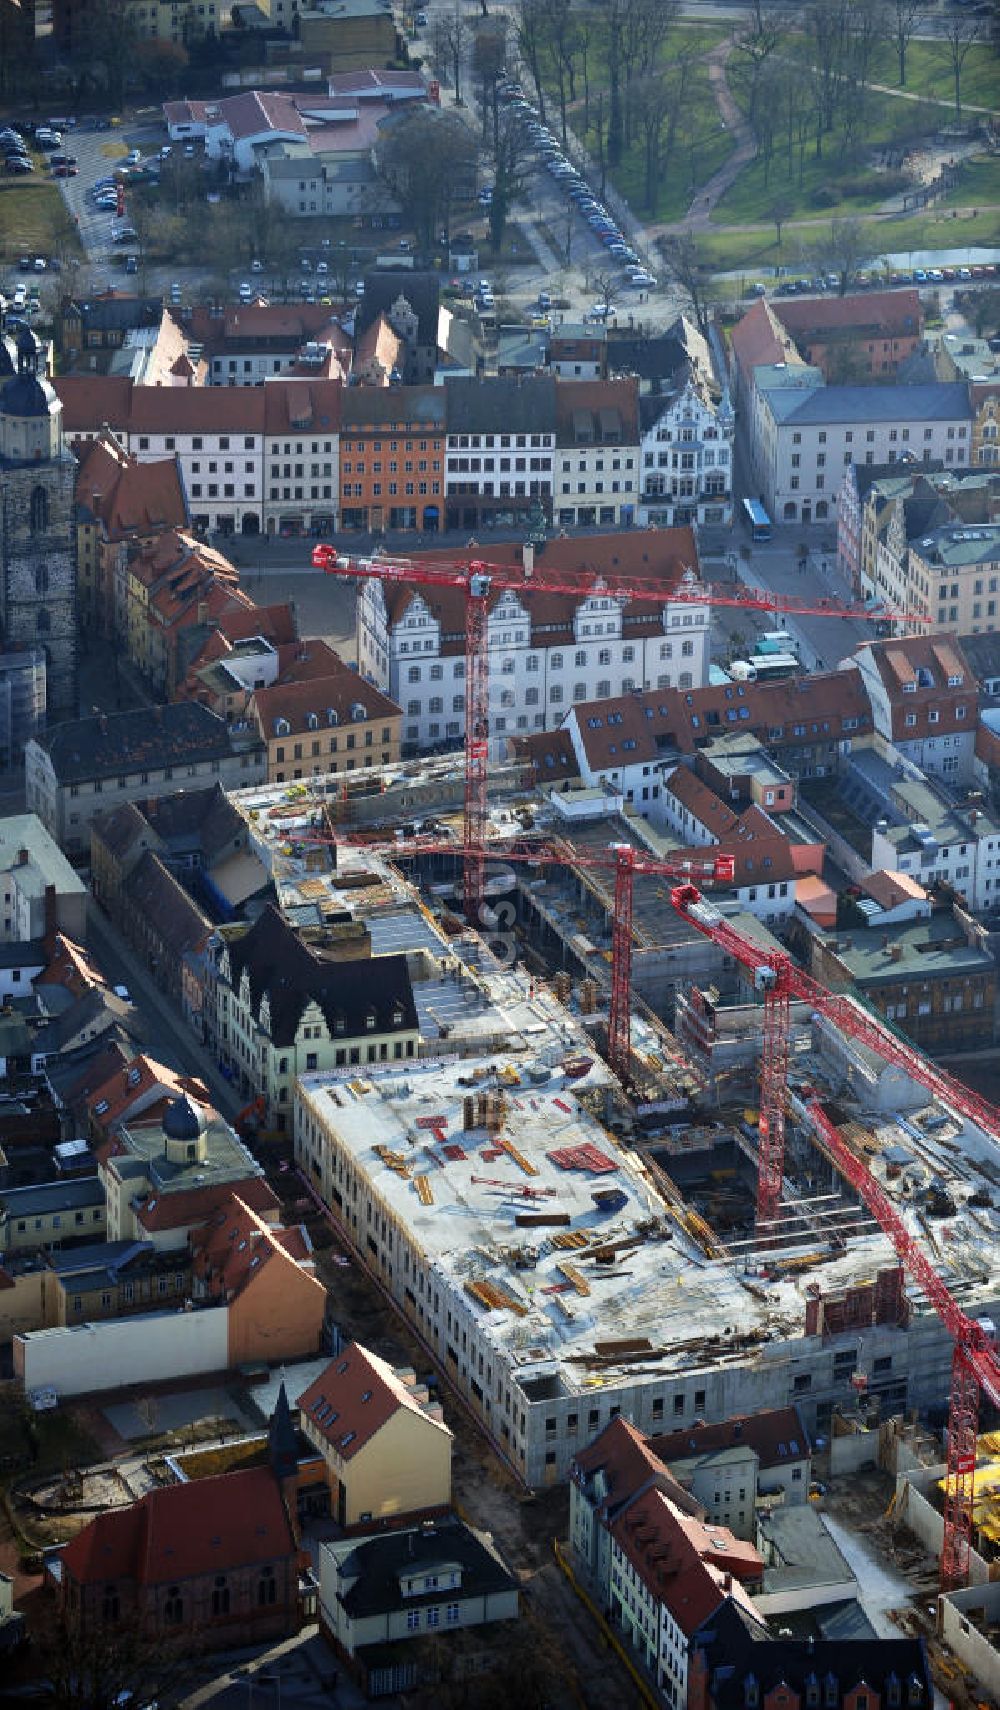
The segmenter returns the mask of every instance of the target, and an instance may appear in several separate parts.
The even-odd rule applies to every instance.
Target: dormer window
[[[911,680],[906,682],[902,686],[903,692],[909,694],[916,694],[917,685],[916,682]]]
[[[95,1115],[100,1116],[106,1113],[110,1107],[108,1099],[102,1099],[95,1105],[94,1110]]]
[[[326,709],[328,725],[331,727],[337,726],[339,722],[339,716],[335,708],[329,707]]]
[[[760,1702],[760,1686],[755,1676],[751,1674],[744,1683],[744,1702],[747,1710],[756,1710]]]
[[[342,1015],[336,1015],[334,1022],[334,1033],[337,1035],[343,1035],[345,1031],[345,1022]]]
[[[901,1682],[895,1674],[890,1674],[885,1683],[886,1701],[889,1710],[896,1710],[901,1705],[902,1695]]]
[[[290,722],[285,717],[279,717],[275,719],[275,732],[276,736],[286,736],[290,735],[291,729]]]
[[[368,716],[366,706],[358,701],[352,705],[351,713],[352,719],[356,722],[365,722]]]
[[[318,715],[314,712],[307,713],[307,727],[311,730],[316,730],[319,726],[319,720]]]
[[[402,1026],[404,1019],[404,1015],[402,1007],[398,1004],[393,1008],[392,1015],[392,1026],[397,1027]]]
[[[375,1029],[377,1022],[377,1016],[375,1010],[369,1010],[366,1015],[365,1020],[366,1030],[371,1031]]]
[[[805,1683],[805,1703],[808,1710],[817,1710],[821,1701],[821,1690],[818,1678],[813,1674],[808,1677]]]

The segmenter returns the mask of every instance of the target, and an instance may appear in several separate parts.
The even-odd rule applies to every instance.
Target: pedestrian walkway
[[[757,156],[758,146],[752,130],[731,92],[727,81],[727,65],[733,50],[734,42],[730,39],[719,43],[706,57],[707,74],[721,122],[735,140],[736,146],[728,159],[701,188],[681,222],[652,224],[646,229],[652,237],[704,231],[709,227],[711,213],[745,167],[751,164]]]

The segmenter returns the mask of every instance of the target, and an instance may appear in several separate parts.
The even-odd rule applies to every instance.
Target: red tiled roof
[[[301,1415],[333,1446],[340,1460],[351,1460],[402,1407],[427,1420],[429,1424],[445,1432],[448,1428],[425,1413],[411,1391],[385,1361],[355,1342],[336,1357],[299,1399]]]
[[[890,910],[906,902],[926,900],[927,893],[922,885],[910,875],[886,869],[880,869],[869,874],[864,880],[862,886],[864,893],[885,910]]]
[[[206,1281],[211,1296],[232,1300],[270,1262],[301,1267],[311,1260],[312,1249],[302,1229],[280,1230],[267,1224],[249,1205],[239,1192],[231,1191],[217,1206],[203,1227],[190,1235],[194,1275]],[[315,1287],[322,1292],[324,1286],[314,1277]]]
[[[844,719],[858,719],[857,730],[871,729],[871,711],[860,673],[851,669],[772,683],[707,686],[696,690],[656,689],[577,705],[566,718],[574,720],[589,769],[599,771],[655,761],[672,751],[689,755],[714,735],[736,730],[757,734],[770,748],[826,735],[833,741],[842,736]],[[624,740],[634,741],[634,748],[624,749]],[[804,735],[794,735],[801,725]]]
[[[345,666],[336,675],[302,681],[280,683],[254,692],[254,703],[262,737],[269,741],[276,733],[276,723],[280,718],[287,721],[294,736],[308,730],[310,717],[317,720],[316,730],[330,728],[329,712],[335,712],[337,724],[350,728],[353,722],[352,710],[355,705],[364,707],[367,722],[401,717],[401,709],[379,689]]]
[[[33,982],[34,986],[61,985],[79,997],[93,987],[104,984],[104,976],[90,958],[85,949],[60,931],[56,931],[53,937],[45,941],[48,960],[46,968]]]
[[[797,1408],[787,1406],[734,1417],[719,1423],[703,1423],[650,1438],[650,1448],[661,1461],[667,1463],[746,1444],[756,1452],[761,1468],[791,1464],[798,1458],[810,1456],[810,1443]]]
[[[760,1580],[763,1573],[763,1560],[752,1544],[739,1539],[726,1527],[700,1521],[680,1511],[660,1488],[651,1488],[637,1497],[611,1524],[612,1535],[653,1595],[663,1602],[684,1634],[689,1637],[707,1621],[728,1595],[750,1612],[755,1608],[740,1582]]]
[[[108,376],[81,374],[54,375],[52,383],[62,405],[64,431],[71,440],[76,432],[94,432],[106,424],[113,429],[124,429],[129,421],[134,384],[127,376]]]
[[[264,432],[269,435],[314,433],[318,435],[339,433],[341,417],[342,383],[340,379],[296,380],[271,379],[261,389],[264,401]]]
[[[761,298],[744,314],[731,333],[731,348],[743,377],[748,377],[755,366],[786,362],[800,365],[801,359],[791,338],[774,314],[772,306]]]
[[[699,574],[698,551],[694,533],[688,526],[571,538],[561,536],[549,541],[535,561],[537,568],[556,575],[561,570],[627,577],[636,585],[648,582],[652,598],[634,600],[624,608],[623,621],[628,638],[660,630],[660,611],[686,570]],[[413,598],[421,597],[441,625],[442,653],[465,653],[465,598],[460,589],[400,585],[386,586],[385,594],[390,625],[401,622]],[[554,646],[571,637],[573,618],[583,596],[550,593],[532,583],[530,573],[513,589],[529,614],[534,645]],[[519,542],[490,542],[486,550],[478,544],[467,549],[470,557],[481,555],[498,568],[516,571],[523,569],[523,549]],[[454,550],[419,551],[410,556],[413,564],[454,564]],[[490,610],[503,596],[504,590],[494,589],[490,596]]]
[[[720,839],[734,835],[739,830],[740,816],[729,808],[710,787],[685,765],[679,765],[670,775],[663,785],[664,794],[669,794],[682,808],[686,808],[694,820]]]
[[[825,334],[873,329],[880,338],[919,335],[922,327],[922,311],[918,289],[908,289],[806,298],[799,297],[775,299],[770,306],[773,314],[796,340],[813,338],[821,343]]]
[[[209,1091],[197,1078],[179,1074],[147,1055],[140,1054],[93,1089],[88,1101],[89,1115],[107,1133],[137,1101],[155,1089],[160,1089],[164,1099],[176,1098],[186,1092],[201,1105],[210,1104]],[[143,1113],[144,1120],[151,1119],[148,1107]],[[105,1104],[107,1108],[99,1112],[96,1106]]]
[[[297,1546],[278,1483],[267,1466],[154,1489],[129,1508],[101,1512],[68,1543],[60,1556],[64,1574],[80,1586],[124,1580],[151,1587],[194,1578],[214,1571],[231,1572],[296,1556]]]
[[[140,463],[121,449],[111,435],[103,433],[80,449],[75,491],[76,502],[101,522],[109,538],[148,533],[160,528],[188,526],[189,518],[183,486],[176,460],[172,458]]]
[[[579,768],[569,732],[565,728],[550,732],[539,732],[528,736],[511,738],[511,750],[516,757],[532,767],[536,782],[543,784],[561,778],[579,778]]]
[[[630,377],[612,380],[555,380],[557,446],[576,446],[575,421],[581,412],[592,417],[598,417],[607,410],[620,422],[621,443],[637,444],[639,437],[638,397],[638,379]]]
[[[135,1209],[136,1220],[145,1231],[152,1232],[201,1225],[233,1193],[238,1193],[242,1201],[266,1220],[280,1211],[280,1202],[263,1177],[249,1177],[240,1181],[179,1190],[173,1193],[159,1189]]]
[[[585,1476],[600,1471],[604,1473],[607,1495],[599,1506],[599,1512],[616,1511],[635,1496],[637,1492],[651,1480],[666,1476],[671,1485],[675,1483],[643,1432],[622,1416],[618,1416],[585,1448],[576,1455],[574,1464]]]
[[[972,731],[978,715],[979,695],[976,677],[965,657],[956,636],[948,634],[923,634],[864,644],[855,651],[854,659],[862,659],[868,653],[884,686],[890,707],[892,739],[899,741],[913,741],[929,735],[937,737]],[[960,679],[956,684],[948,684],[951,677]]]

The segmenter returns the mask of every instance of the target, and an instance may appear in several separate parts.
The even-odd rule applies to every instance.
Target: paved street
[[[87,917],[87,946],[110,983],[126,985],[141,1021],[146,1047],[169,1067],[200,1076],[206,1083],[221,1114],[232,1120],[244,1102],[220,1073],[214,1061],[197,1040],[169,999],[158,987],[153,976],[134,954],[90,896]]]

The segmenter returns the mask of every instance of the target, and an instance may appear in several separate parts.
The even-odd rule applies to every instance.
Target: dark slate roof
[[[1000,633],[995,632],[961,636],[959,642],[963,653],[976,679],[981,683],[985,680],[1000,678]]]
[[[686,367],[688,358],[686,349],[680,339],[668,333],[654,338],[620,334],[612,328],[607,341],[607,358],[609,375],[635,374],[659,390],[665,380],[670,380]]]
[[[939,382],[906,386],[848,385],[817,386],[803,396],[797,405],[783,414],[784,425],[817,423],[892,422],[903,420],[911,424],[953,420],[971,420],[972,413],[967,382]]]
[[[304,943],[272,905],[268,906],[244,935],[228,942],[233,987],[238,987],[244,967],[249,975],[253,1008],[256,1014],[265,992],[269,1002],[273,1044],[292,1045],[303,1010],[312,999],[320,1005],[332,1036],[339,1031],[344,1038],[355,1038],[369,1032],[366,1017],[373,1009],[377,1018],[375,1032],[416,1031],[418,1024],[406,956],[392,955],[344,961],[330,957]],[[398,1007],[403,1015],[394,1025],[393,1015]]]
[[[506,433],[529,433],[554,434],[556,430],[556,382],[551,376],[530,376],[523,378],[490,377],[486,380],[458,377],[446,379],[443,388],[447,396],[448,433],[496,433],[500,427]]]
[[[184,888],[153,851],[147,850],[141,856],[125,881],[124,891],[140,918],[148,922],[166,948],[179,958],[204,942],[211,930],[211,925]]]
[[[903,501],[905,534],[908,542],[919,538],[932,529],[942,526],[952,519],[954,514],[951,507],[930,482],[918,476],[912,494]]]
[[[149,822],[166,844],[170,853],[199,852],[210,861],[223,852],[229,853],[247,838],[245,823],[219,783],[208,788],[183,791],[159,798],[149,809]]]
[[[38,741],[49,754],[57,779],[64,784],[213,759],[228,758],[233,751],[230,733],[224,720],[199,703],[184,702],[155,708],[140,720],[131,712],[68,721],[55,727]]]
[[[429,385],[393,386],[386,387],[351,387],[342,394],[342,434],[349,435],[351,430],[398,426],[402,429],[411,426],[441,433],[445,431],[446,400],[443,389]]]
[[[438,275],[430,270],[376,269],[364,273],[365,291],[355,315],[356,336],[360,337],[381,313],[387,314],[399,296],[403,295],[417,315],[418,321],[417,339],[420,344],[437,348],[440,283]]]
[[[5,1207],[8,1217],[12,1219],[101,1206],[105,1205],[105,1192],[99,1176],[92,1176],[54,1181],[26,1187],[5,1190],[0,1193],[0,1204]]]
[[[347,1557],[341,1557],[341,1576],[358,1576],[355,1584],[340,1597],[346,1613],[358,1619],[441,1602],[444,1595],[440,1589],[403,1597],[400,1581],[409,1574],[417,1575],[439,1563],[453,1563],[461,1567],[461,1586],[447,1596],[460,1601],[487,1596],[518,1588],[518,1583],[490,1542],[451,1516],[433,1526],[409,1531],[398,1531],[360,1539]]]
[[[769,1692],[781,1686],[792,1689],[801,1704],[806,1702],[806,1685],[818,1684],[824,1702],[826,1685],[831,1676],[837,1684],[836,1701],[839,1705],[855,1687],[865,1685],[883,1705],[890,1700],[887,1689],[893,1680],[901,1686],[900,1702],[918,1704],[928,1710],[935,1700],[923,1639],[897,1638],[883,1639],[769,1638],[740,1619],[727,1599],[695,1635],[693,1643],[704,1654],[709,1670],[709,1696],[715,1710],[744,1710],[748,1702],[747,1685],[751,1678],[759,1690],[754,1702],[767,1704]],[[920,1698],[908,1697],[912,1681],[920,1685]]]
[[[144,834],[148,834],[150,830],[149,822],[135,803],[126,803],[110,812],[96,817],[92,828],[97,834],[100,841],[116,861],[120,861]]]
[[[14,942],[0,942],[0,968],[8,969],[45,968],[47,964],[47,955],[42,943],[34,941],[16,941]]]
[[[86,1027],[100,1021],[105,1011],[109,1011],[113,1019],[126,1027],[132,1014],[131,1006],[111,993],[97,987],[86,993],[61,1014],[54,1018],[36,1034],[32,1043],[33,1054],[45,1056],[61,1052],[64,1046]]]
[[[91,299],[77,299],[70,309],[76,308],[84,329],[94,331],[126,331],[159,326],[163,309],[163,297],[114,296]]]

